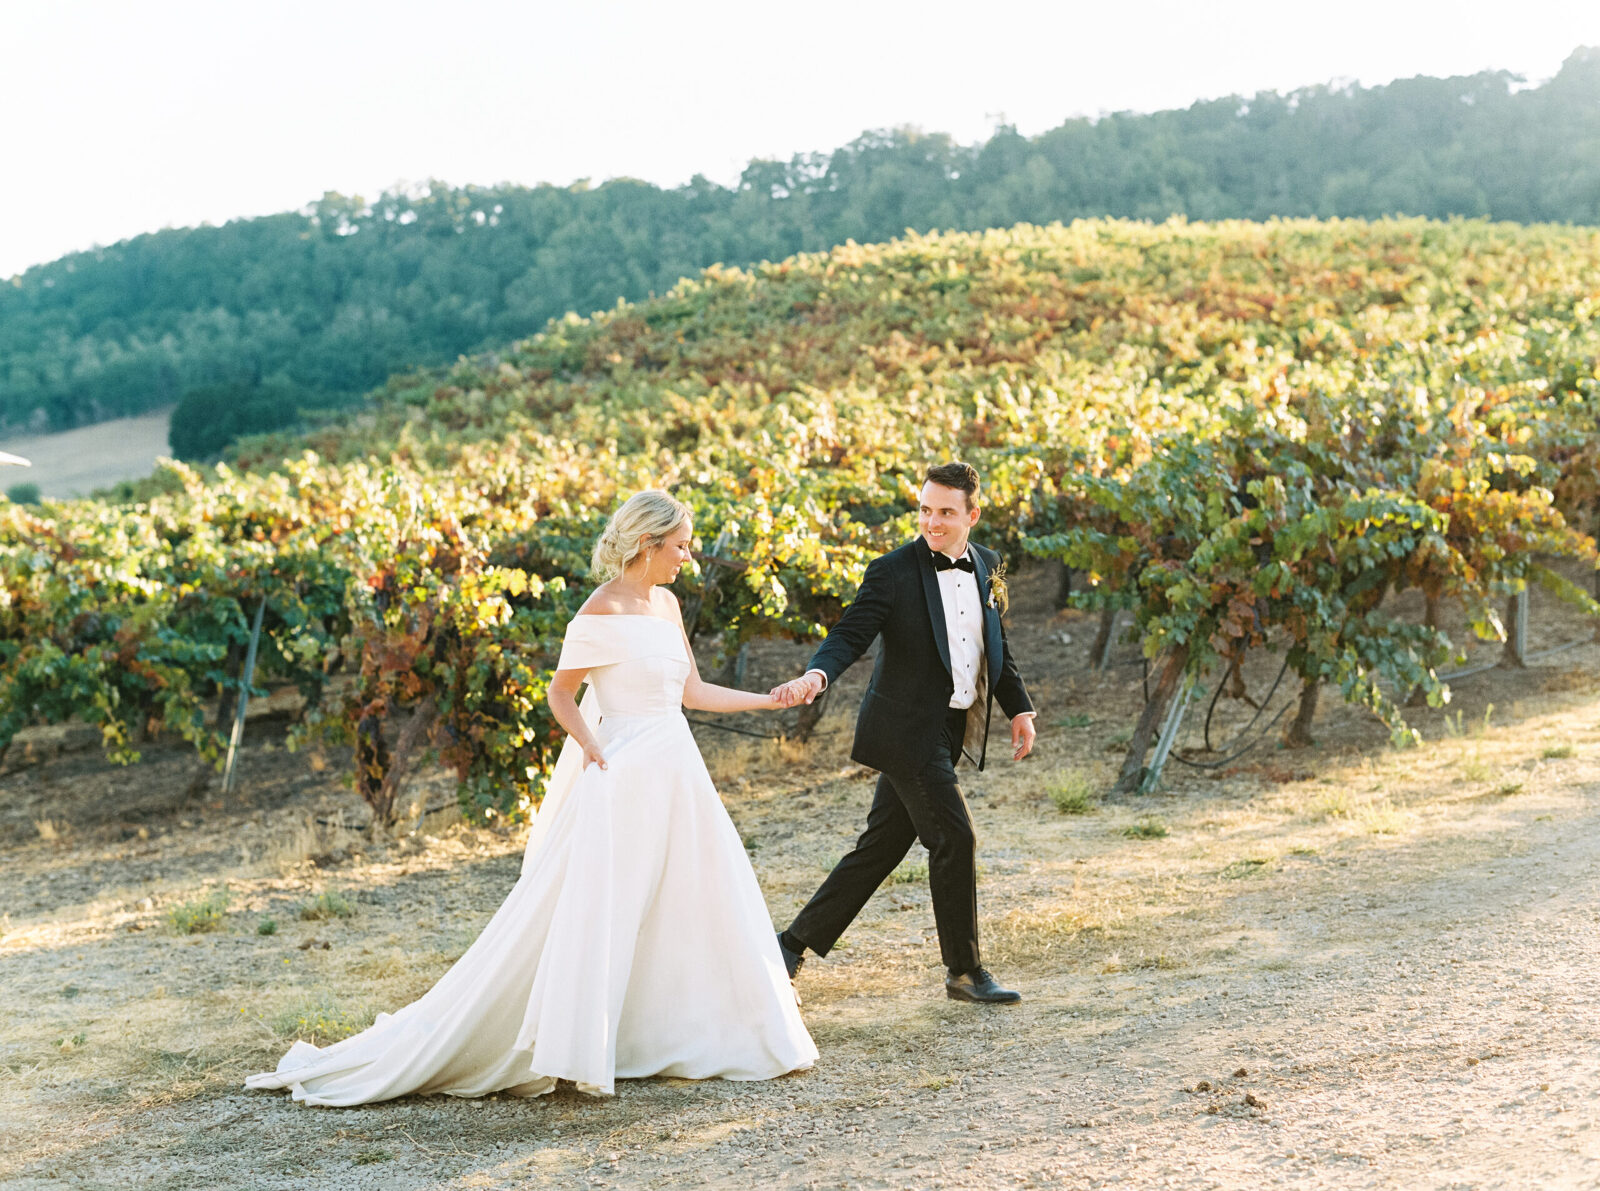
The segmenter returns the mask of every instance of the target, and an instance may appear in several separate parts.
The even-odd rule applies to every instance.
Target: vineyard
[[[1320,690],[1366,706],[1407,743],[1406,703],[1447,699],[1443,672],[1465,645],[1442,628],[1448,608],[1485,639],[1504,636],[1506,602],[1533,583],[1591,614],[1600,606],[1551,564],[1595,566],[1600,490],[1600,235],[1585,229],[1396,220],[1155,225],[1102,221],[846,246],[745,271],[715,268],[658,298],[583,320],[571,317],[494,356],[391,380],[368,415],[304,439],[257,438],[212,473],[170,464],[127,503],[0,504],[0,754],[25,725],[74,719],[97,724],[111,759],[130,763],[153,732],[178,736],[220,763],[240,696],[293,683],[306,701],[293,738],[352,744],[357,786],[381,820],[392,816],[405,778],[428,753],[455,767],[463,806],[479,817],[516,816],[533,806],[560,734],[542,699],[565,623],[586,595],[588,549],[612,507],[638,487],[666,485],[694,508],[701,566],[678,584],[694,631],[731,657],[752,638],[820,636],[848,602],[868,559],[914,533],[913,494],[926,463],[960,455],[986,477],[981,538],[1020,565],[1025,557],[1061,566],[1071,602],[1128,617],[1149,667],[1149,693],[1119,783],[1136,788],[1162,716],[1196,678],[1239,686],[1246,656],[1271,650],[1299,685],[1301,737]],[[1427,615],[1402,621],[1385,597],[1420,589]]]

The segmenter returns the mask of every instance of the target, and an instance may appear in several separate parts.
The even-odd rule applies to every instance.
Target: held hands
[[[1030,714],[1021,714],[1011,719],[1011,731],[1013,750],[1013,759],[1018,762],[1028,756],[1032,749],[1036,738],[1036,732],[1034,724],[1034,716]]]
[[[809,673],[772,689],[770,695],[775,701],[775,706],[779,708],[789,708],[802,703],[812,703],[823,688],[823,680],[819,674]]]

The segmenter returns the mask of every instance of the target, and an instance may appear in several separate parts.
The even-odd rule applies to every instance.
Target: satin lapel
[[[990,605],[989,572],[979,552],[974,548],[971,552],[974,563],[974,571],[983,614],[985,666],[988,676],[988,689],[992,693],[1002,654],[1003,646],[999,611]]]
[[[932,560],[931,551],[919,536],[917,540],[918,547],[914,552],[918,558],[923,587],[936,647],[943,665],[947,672],[953,673],[949,650],[948,633],[940,590]]]

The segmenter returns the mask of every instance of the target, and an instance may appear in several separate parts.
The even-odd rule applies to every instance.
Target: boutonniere
[[[1001,560],[989,576],[989,585],[988,606],[1003,615],[1008,611],[1009,601],[1005,560]]]

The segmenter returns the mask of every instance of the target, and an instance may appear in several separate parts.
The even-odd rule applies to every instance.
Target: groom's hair
[[[968,510],[976,506],[979,486],[979,477],[975,468],[963,461],[953,461],[931,466],[926,473],[924,482],[931,482],[963,492]]]

